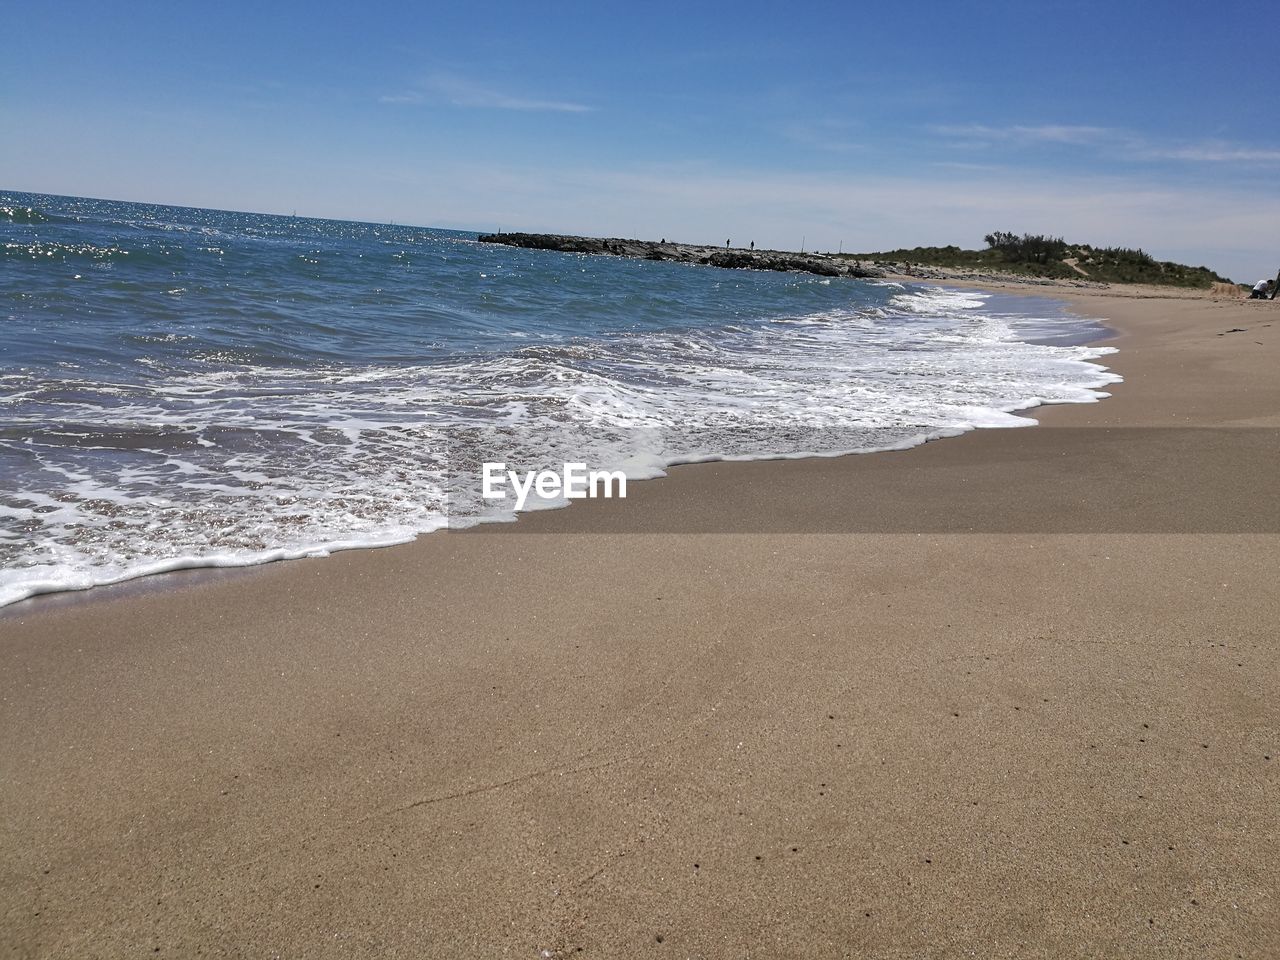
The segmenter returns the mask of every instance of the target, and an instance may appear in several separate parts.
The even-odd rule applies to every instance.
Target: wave
[[[51,218],[48,214],[35,207],[5,203],[0,203],[0,218],[10,223],[21,224],[39,224],[49,222]]]
[[[984,293],[928,287],[895,292],[886,302],[704,327],[631,331],[461,355],[420,364],[249,364],[174,372],[139,382],[106,382],[84,377],[7,377],[0,405],[0,473],[11,479],[11,491],[0,495],[0,605],[42,592],[82,588],[181,567],[242,565],[401,542],[443,527],[515,519],[513,509],[481,500],[478,465],[489,459],[524,471],[575,462],[624,471],[631,480],[659,477],[672,465],[692,462],[837,455],[908,447],[978,428],[1020,427],[1035,423],[1020,412],[1044,403],[1095,402],[1118,377],[1096,362],[1111,348],[1026,342],[1020,328],[1045,324],[1044,318],[994,313]]]

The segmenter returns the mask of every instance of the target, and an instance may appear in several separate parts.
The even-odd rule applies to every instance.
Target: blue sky
[[[1166,2],[814,3],[319,3],[63,2],[8,5],[6,55],[0,63],[0,119],[8,135],[0,156],[0,188],[477,229],[530,229],[766,245],[850,250],[939,243],[977,246],[991,228],[1048,232],[1102,244],[1141,245],[1158,256],[1201,263],[1249,282],[1280,268],[1280,77],[1271,4]]]

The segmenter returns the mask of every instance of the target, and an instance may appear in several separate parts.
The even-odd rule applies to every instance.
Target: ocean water
[[[0,606],[40,592],[81,588],[182,567],[246,564],[405,541],[448,524],[512,519],[511,506],[477,499],[479,462],[497,459],[524,470],[577,461],[650,479],[675,462],[812,455],[901,448],[981,427],[1026,426],[1035,421],[1013,413],[1044,403],[1093,402],[1118,378],[1095,361],[1111,350],[1082,345],[1104,330],[1047,302],[941,288],[574,255],[485,245],[463,232],[10,193],[0,199]]]

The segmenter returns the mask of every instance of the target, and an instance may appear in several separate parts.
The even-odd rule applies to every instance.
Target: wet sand
[[[1038,409],[1039,429],[981,431],[902,452],[836,459],[691,466],[632,489],[626,502],[587,502],[508,525],[218,576],[164,579],[162,589],[102,589],[77,602],[28,601],[0,613],[0,956],[24,957],[953,957],[1272,957],[1280,954],[1280,638],[1280,444],[1280,304],[1101,294],[1059,294],[1120,331],[1111,365],[1126,378],[1103,403]]]

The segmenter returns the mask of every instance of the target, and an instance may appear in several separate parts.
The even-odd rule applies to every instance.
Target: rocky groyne
[[[708,265],[724,268],[800,272],[832,277],[872,278],[885,276],[887,271],[871,263],[817,254],[709,246],[612,238],[595,238],[559,235],[523,233],[499,233],[479,236],[478,241],[524,248]]]

